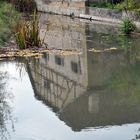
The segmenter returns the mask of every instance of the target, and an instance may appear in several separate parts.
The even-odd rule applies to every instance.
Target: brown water
[[[20,60],[5,62],[0,62],[0,139],[3,140],[81,140],[128,140],[136,139],[136,135],[139,135],[140,123],[140,62],[139,43],[140,39],[135,37],[121,37],[115,34],[119,31],[111,25],[104,25],[96,23],[88,23],[84,21],[70,19],[66,17],[41,15],[42,35],[46,26],[49,22],[48,32],[45,40],[48,44],[48,48],[62,49],[77,52],[77,54],[69,55],[57,53],[44,53],[43,58],[35,58]]]

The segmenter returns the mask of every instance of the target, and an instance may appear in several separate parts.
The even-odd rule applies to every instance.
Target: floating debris
[[[33,57],[38,58],[42,57],[43,53],[47,52],[47,53],[51,54],[66,55],[64,56],[69,55],[77,55],[81,54],[81,52],[70,50],[62,50],[58,49],[60,50],[55,49],[39,48],[28,49],[24,50],[14,49],[9,49],[5,48],[7,49],[0,50],[0,60],[7,59],[14,59],[18,57],[18,58],[21,57],[27,57],[25,58],[29,57]]]
[[[114,47],[111,48],[108,48],[100,50],[93,48],[88,50],[88,51],[98,53],[107,52],[109,52],[112,51],[110,52],[115,51],[120,50]]]

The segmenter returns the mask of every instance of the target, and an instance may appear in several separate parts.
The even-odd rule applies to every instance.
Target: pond
[[[136,37],[121,37],[117,35],[118,29],[110,25],[104,25],[101,23],[95,22],[91,23],[80,19],[71,19],[67,17],[48,15],[41,15],[42,34],[44,34],[44,30],[48,24],[49,25],[45,41],[48,45],[48,49],[56,49],[52,52],[45,52],[41,58],[27,58],[0,62],[0,139],[3,140],[87,140],[127,140],[138,139],[140,132],[140,58],[139,43],[140,39]],[[75,52],[73,54],[68,52]]]

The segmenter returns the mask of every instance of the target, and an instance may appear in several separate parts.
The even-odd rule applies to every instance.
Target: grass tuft
[[[36,47],[41,47],[44,43],[44,39],[43,41],[40,37],[40,33],[39,18],[39,14],[38,16],[35,10],[33,17],[34,18],[30,21],[27,21],[21,22],[17,25],[16,30],[16,35],[15,33],[16,39],[16,41],[19,47],[19,49],[24,49]]]

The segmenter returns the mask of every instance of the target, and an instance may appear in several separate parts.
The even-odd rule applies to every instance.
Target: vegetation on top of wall
[[[97,2],[93,2],[88,5],[91,7],[104,8],[112,9],[113,7],[114,6],[110,3],[106,2],[99,3]]]
[[[104,2],[93,2],[89,3],[89,6],[92,7],[106,8],[111,9],[126,10],[134,10],[140,12],[140,2],[137,0],[122,0],[119,2],[114,3]]]
[[[123,10],[129,10],[140,11],[140,2],[136,2],[136,0],[126,0],[128,1],[123,1],[120,3],[116,4],[114,8],[116,9]]]

